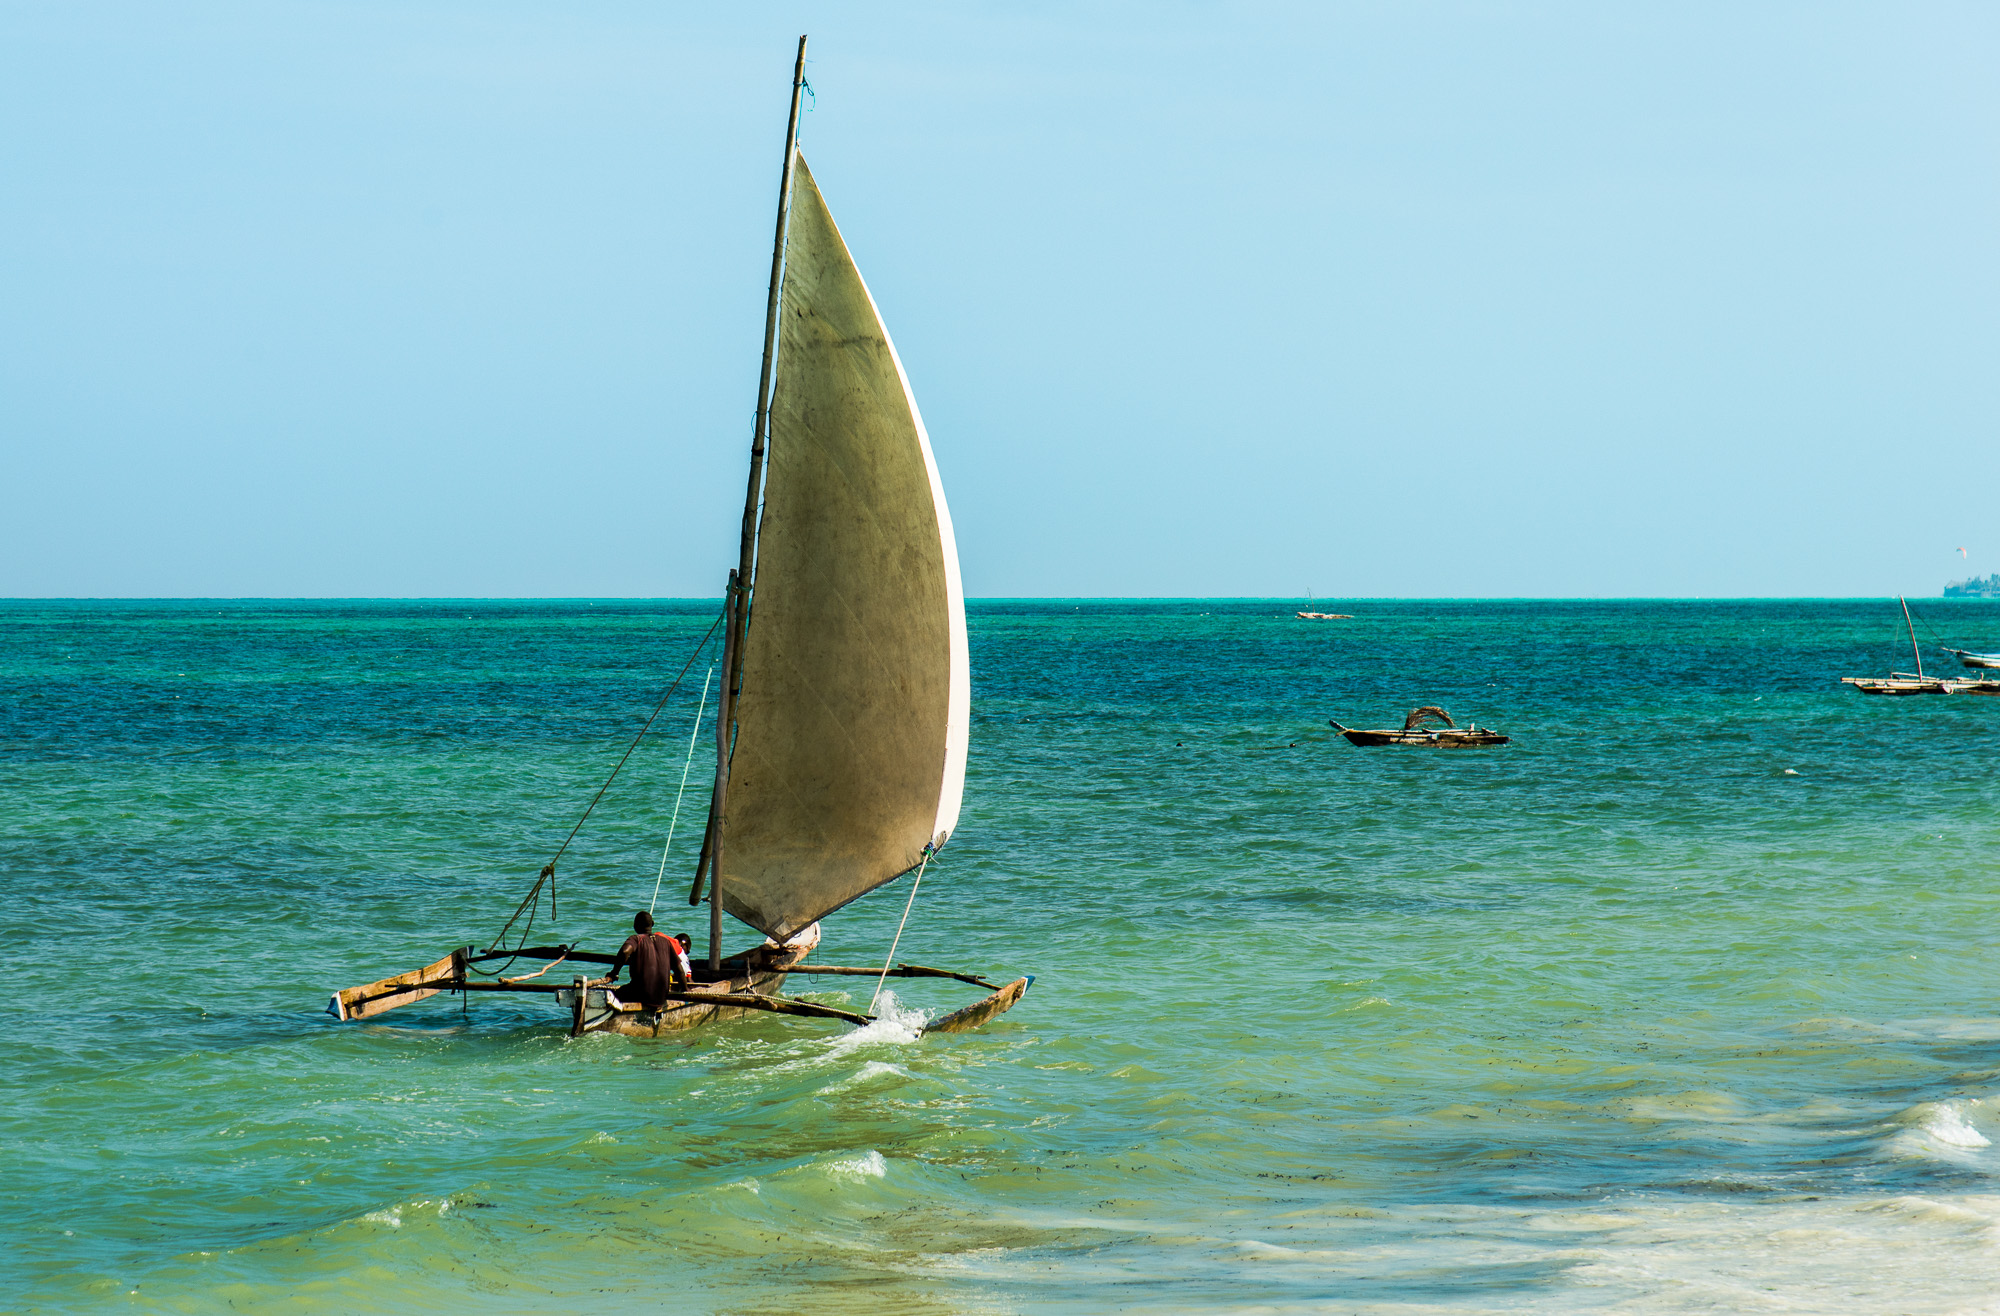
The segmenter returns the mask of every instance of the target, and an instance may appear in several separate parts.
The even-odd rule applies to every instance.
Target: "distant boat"
[[[1917,668],[1916,673],[1894,672],[1885,678],[1841,677],[1841,681],[1865,694],[1898,696],[1952,693],[1953,682],[1926,675],[1923,671],[1920,653],[1906,600],[1899,596]]]
[[[1351,729],[1329,718],[1329,724],[1356,747],[1408,746],[1434,748],[1458,748],[1490,746],[1509,743],[1509,737],[1474,725],[1458,729],[1444,709],[1437,706],[1424,706],[1411,711],[1401,729]],[[1442,727],[1430,725],[1441,721]]]
[[[1335,614],[1310,610],[1310,605],[1315,601],[1310,590],[1308,596],[1309,610],[1300,611],[1295,614],[1298,619],[1315,620],[1338,620],[1353,619],[1351,615],[1345,614]]]
[[[1987,669],[2000,668],[2000,653],[1980,653],[1946,647],[1942,651],[1956,656],[1964,667],[1970,668]]]
[[[1887,695],[1916,695],[1953,693],[1952,686],[1959,683],[1920,674],[1894,672],[1884,678],[1843,677],[1839,679],[1864,694]]]
[[[925,866],[956,827],[965,777],[970,695],[967,634],[955,538],[924,426],[881,317],[795,143],[806,54],[802,37],[795,67],[739,563],[730,573],[721,626],[724,633],[715,784],[689,905],[709,899],[707,963],[691,963],[685,988],[648,1001],[596,974],[615,957],[566,945],[525,946],[544,888],[553,914],[556,862],[551,859],[498,938],[481,953],[469,945],[424,968],[337,993],[328,1010],[339,1019],[364,1019],[441,992],[539,993],[566,1012],[569,1030],[652,1038],[754,1011],[868,1024],[868,1014],[781,995],[789,975],[877,977],[954,978],[988,993],[973,1004],[929,1023],[924,1032],[972,1029],[1018,1003],[1033,978],[997,983],[974,974],[895,963],[893,940],[878,966],[808,965],[824,917],[895,878],[912,874],[911,901]],[[767,938],[735,956],[722,954],[725,911]],[[536,972],[494,978],[521,959],[550,962]],[[563,962],[571,965],[571,982],[534,981]]]

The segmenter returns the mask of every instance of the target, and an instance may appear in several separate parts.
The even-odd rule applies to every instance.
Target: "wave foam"
[[[1920,1103],[1901,1114],[1895,1122],[1903,1127],[1886,1141],[1885,1146],[1891,1153],[1907,1157],[1969,1162],[1980,1150],[1991,1146],[1991,1140],[1973,1122],[1977,1102],[1948,1102]]]
[[[1956,1146],[1973,1147],[1983,1147],[1991,1145],[1990,1140],[1982,1134],[1961,1114],[1949,1105],[1941,1106],[1936,1117],[1926,1123],[1925,1128],[1933,1137]]]
[[[858,1180],[869,1178],[881,1178],[886,1176],[887,1162],[878,1150],[870,1150],[860,1156],[830,1163],[827,1167],[828,1172],[836,1176]]]
[[[892,991],[884,990],[876,1002],[873,1022],[850,1031],[832,1040],[829,1049],[836,1054],[861,1046],[878,1044],[907,1045],[920,1039],[923,1028],[930,1016],[927,1010],[903,1006]]]

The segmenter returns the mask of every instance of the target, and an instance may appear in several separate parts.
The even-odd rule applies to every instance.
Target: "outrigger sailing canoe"
[[[1841,677],[1842,682],[1865,694],[1895,696],[1942,694],[1953,693],[1953,682],[1925,674],[1906,600],[1899,596],[1917,669],[1916,673],[1894,672],[1885,678]]]
[[[1350,729],[1329,718],[1329,724],[1353,745],[1360,747],[1407,746],[1436,748],[1459,748],[1491,746],[1509,743],[1509,737],[1474,725],[1458,729],[1444,709],[1436,706],[1424,706],[1411,711],[1401,729]],[[1442,727],[1430,725],[1441,721]]]
[[[1893,672],[1887,677],[1873,678],[1845,677],[1839,679],[1864,694],[1898,696],[1940,694],[1952,693],[1955,682],[1919,673]]]
[[[571,1035],[600,1031],[651,1037],[758,1011],[867,1024],[869,1015],[782,995],[789,975],[956,979],[988,991],[982,1000],[930,1023],[925,1032],[973,1028],[1016,1004],[1033,978],[996,983],[978,975],[893,962],[896,943],[877,967],[808,964],[822,918],[877,887],[914,872],[911,893],[957,823],[964,781],[970,697],[967,633],[953,530],[923,423],[884,324],[796,144],[806,42],[801,37],[793,82],[739,565],[728,577],[713,793],[689,904],[709,903],[708,951],[687,989],[643,1006],[588,972],[543,981],[557,965],[601,967],[615,957],[570,946],[502,945],[546,887],[553,911],[555,860],[546,865],[499,938],[482,952],[466,946],[426,967],[337,993],[328,1009],[339,1019],[365,1019],[444,991],[541,994],[566,1011]],[[728,957],[721,952],[724,911],[766,935],[762,944]],[[547,961],[538,972],[493,978],[521,961]]]

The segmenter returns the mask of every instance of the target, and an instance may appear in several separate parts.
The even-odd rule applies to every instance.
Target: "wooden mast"
[[[1899,602],[1903,609],[1917,667],[1917,675],[1921,680],[1924,676],[1920,651],[1914,632],[1914,628],[1905,598],[1899,595]]]
[[[704,852],[709,871],[709,969],[721,971],[723,828],[737,697],[740,692],[743,641],[754,585],[758,515],[769,430],[772,384],[788,220],[793,179],[807,37],[799,37],[792,87],[767,302],[767,314],[748,480],[741,530],[739,566],[731,572],[727,597],[724,654],[725,681],[719,697],[717,725],[717,765]],[[701,872],[698,866],[695,899],[700,891]]]

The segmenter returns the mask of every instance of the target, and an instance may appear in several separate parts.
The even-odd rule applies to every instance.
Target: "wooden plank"
[[[904,977],[935,977],[952,979],[990,990],[996,990],[1001,986],[980,976],[909,964],[903,964],[887,970],[887,976]],[[790,965],[776,971],[787,973],[881,977],[884,971],[878,967],[864,967],[817,965]]]
[[[905,963],[897,966],[888,976],[941,977],[953,979],[990,990],[998,990],[1001,986],[978,975],[966,974],[918,965]]]
[[[428,966],[361,986],[342,990],[333,997],[329,1012],[343,1020],[370,1018],[413,1001],[420,1000],[457,985],[455,969],[459,952],[455,952]]]
[[[959,1032],[974,1029],[1009,1009],[1020,999],[1034,980],[1032,976],[1018,979],[972,1005],[947,1015],[926,1025],[923,1034]]]
[[[468,963],[482,963],[495,960],[516,959],[529,959],[552,960],[567,959],[587,963],[609,964],[615,961],[616,955],[581,951],[563,946],[540,946],[508,951],[496,951],[468,956]]]
[[[873,1017],[818,1004],[764,995],[755,993],[691,991],[668,993],[665,1000],[742,1008],[806,1017],[834,1018],[859,1026],[873,1022]]]

